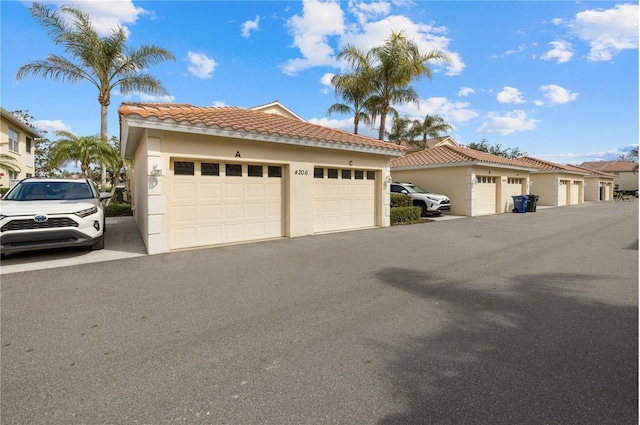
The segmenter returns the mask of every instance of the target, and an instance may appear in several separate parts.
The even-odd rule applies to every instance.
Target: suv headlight
[[[82,218],[86,217],[93,214],[97,213],[98,209],[95,205],[94,207],[76,212],[75,215],[76,215]]]

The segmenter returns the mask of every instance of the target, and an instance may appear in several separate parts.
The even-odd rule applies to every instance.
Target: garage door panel
[[[191,201],[196,199],[197,188],[195,184],[191,182],[182,182],[178,183],[174,183],[174,192],[173,199],[178,202],[183,200],[187,200]]]
[[[495,214],[496,212],[496,198],[497,186],[495,182],[494,183],[495,178],[489,177],[478,176],[477,179],[482,181],[483,180],[488,181],[474,184],[474,215]]]
[[[283,236],[283,178],[198,175],[190,176],[175,176],[171,184],[170,221],[170,233],[171,247],[175,249],[276,237]]]
[[[217,183],[201,183],[199,186],[200,191],[199,194],[200,200],[219,200],[221,197],[221,184]]]
[[[375,213],[376,207],[375,180],[318,178],[314,182],[314,232],[322,232],[371,227],[375,226]],[[322,175],[327,176],[327,172]]]

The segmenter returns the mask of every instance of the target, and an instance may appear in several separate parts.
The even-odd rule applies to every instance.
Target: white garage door
[[[375,178],[375,171],[315,167],[314,172],[314,232],[323,232],[362,228],[375,226],[376,185]]]
[[[511,212],[514,208],[514,203],[513,196],[523,195],[523,184],[525,181],[525,179],[519,178],[507,178],[507,182],[504,193],[505,193],[504,198],[502,201],[502,205],[503,207],[502,212]]]
[[[564,180],[560,180],[558,194],[558,206],[563,206],[567,205],[567,196],[568,186],[570,183],[570,181]]]
[[[170,249],[176,249],[278,237],[283,236],[283,198],[282,167],[275,165],[209,162],[201,161],[174,161],[172,165],[170,211]]]
[[[496,214],[496,190],[497,192],[496,178],[489,176],[476,176],[477,182],[474,186],[474,204],[473,215]]]
[[[571,205],[576,205],[580,202],[579,201],[580,183],[577,181],[573,181],[571,187],[571,196],[570,194]]]

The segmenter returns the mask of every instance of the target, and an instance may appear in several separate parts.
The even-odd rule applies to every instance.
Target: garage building
[[[403,155],[405,148],[374,139],[309,123],[276,102],[251,109],[228,107],[197,107],[187,104],[123,103],[119,109],[121,128],[121,150],[125,158],[135,160],[132,184],[134,215],[147,250],[151,254],[222,244],[368,228],[389,226],[389,195],[386,188],[390,173],[390,159]]]
[[[527,194],[530,172],[536,169],[522,162],[451,144],[446,144],[409,154],[391,161],[391,172],[393,181],[414,183],[428,191],[448,196],[451,200],[451,213],[455,215],[476,216],[508,212],[513,210],[513,196]]]

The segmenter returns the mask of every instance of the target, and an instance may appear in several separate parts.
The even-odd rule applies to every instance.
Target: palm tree
[[[81,177],[91,177],[91,165],[95,163],[110,164],[118,163],[120,158],[120,154],[117,150],[107,143],[99,135],[91,136],[77,136],[67,131],[59,131],[54,134],[61,139],[56,141],[51,145],[50,154],[50,162],[53,167],[60,167],[73,162],[77,165],[79,162],[81,169]]]
[[[0,169],[9,173],[13,173],[18,174],[21,170],[16,163],[16,158],[9,154],[0,153]],[[0,146],[8,146],[8,142],[4,143],[0,143]]]
[[[372,95],[368,100],[375,106],[372,119],[380,118],[380,126],[378,138],[383,141],[385,135],[386,119],[392,104],[403,102],[417,103],[419,97],[417,93],[409,84],[413,81],[423,76],[431,79],[431,71],[427,62],[436,61],[448,61],[447,55],[441,52],[433,51],[426,54],[422,53],[414,42],[407,39],[403,32],[392,31],[389,37],[382,46],[375,47],[365,53],[352,46],[347,46],[338,54],[337,59],[343,59],[359,73],[370,76],[373,87]]]
[[[420,124],[418,120],[412,120],[407,117],[402,117],[394,110],[391,124],[391,131],[386,133],[389,141],[398,144],[405,142],[411,145],[416,135],[416,124]]]
[[[454,128],[441,117],[436,115],[432,116],[427,114],[422,122],[417,121],[415,130],[417,134],[422,136],[422,139],[418,141],[412,140],[411,144],[415,147],[423,149],[427,148],[427,138],[435,138],[439,137],[440,133],[446,133]]]
[[[367,99],[371,92],[371,87],[370,80],[367,75],[360,73],[342,75],[337,74],[332,77],[331,84],[334,86],[336,97],[341,97],[346,103],[336,103],[331,106],[328,111],[328,115],[335,113],[347,114],[354,113],[354,134],[358,134],[358,128],[361,121],[366,124],[371,124],[371,115],[367,103]]]
[[[100,112],[101,122],[100,134],[103,140],[107,141],[107,120],[111,91],[118,87],[123,95],[128,95],[138,92],[156,95],[165,95],[169,93],[157,78],[143,71],[150,66],[168,60],[175,60],[175,56],[167,50],[153,45],[144,45],[136,49],[126,46],[127,36],[122,25],[112,30],[108,36],[100,37],[87,14],[72,6],[62,6],[59,11],[53,11],[41,3],[34,2],[29,11],[42,27],[48,30],[55,44],[63,46],[64,50],[71,58],[52,54],[44,60],[37,60],[21,66],[15,78],[21,79],[29,75],[65,80],[74,83],[84,80],[91,82],[98,90],[98,101],[101,106]],[[103,171],[102,185],[106,185],[106,175]],[[70,15],[69,21],[62,14]]]

